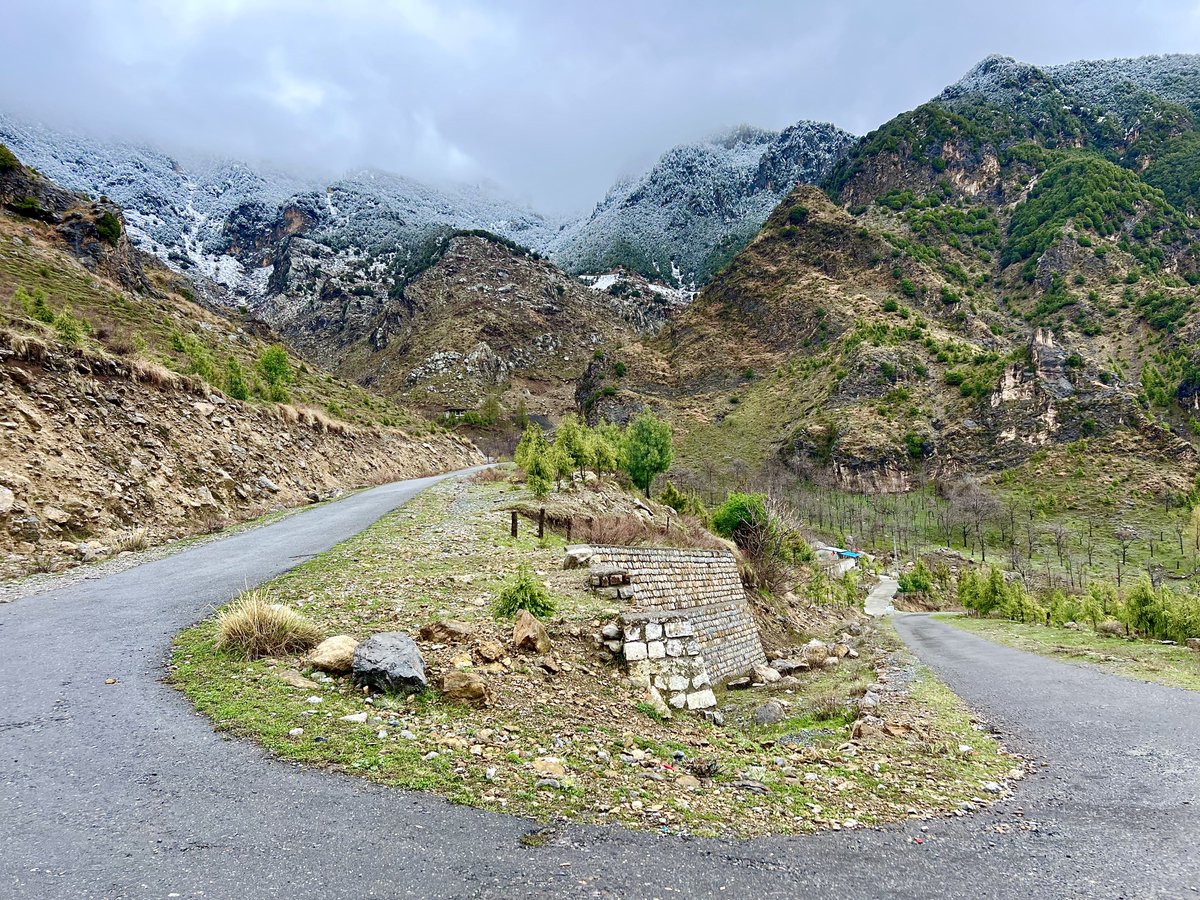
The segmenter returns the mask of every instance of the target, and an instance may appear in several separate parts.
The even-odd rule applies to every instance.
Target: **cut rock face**
[[[427,681],[424,660],[415,642],[407,635],[396,632],[389,632],[372,636],[358,645],[353,654],[353,670],[355,682],[381,692],[417,693],[427,688]]]

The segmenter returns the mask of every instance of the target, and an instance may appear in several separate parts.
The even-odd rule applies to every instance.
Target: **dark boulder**
[[[415,642],[407,635],[395,632],[376,634],[360,643],[354,651],[352,667],[354,682],[381,692],[416,693],[426,689],[427,683],[424,660]]]

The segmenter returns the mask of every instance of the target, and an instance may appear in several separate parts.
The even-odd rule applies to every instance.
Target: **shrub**
[[[918,560],[913,569],[901,574],[899,578],[899,592],[904,593],[928,593],[932,586],[932,575],[922,560]]]
[[[293,374],[286,350],[278,343],[263,350],[257,362],[257,368],[266,383],[268,399],[277,402],[287,402],[289,395],[286,387],[293,382]]]
[[[809,209],[801,205],[795,205],[789,210],[788,217],[788,223],[794,226],[803,224],[807,221],[809,214]]]
[[[626,362],[618,361],[614,363],[613,369],[616,377],[621,378],[625,376],[627,371]]]
[[[749,528],[760,526],[768,521],[764,495],[760,493],[731,493],[725,501],[712,512],[712,527],[717,534],[737,541],[738,534]]]
[[[11,171],[17,169],[20,165],[19,160],[6,145],[0,143],[0,173]]]
[[[77,346],[83,341],[84,324],[74,317],[70,310],[65,310],[54,317],[54,327],[60,341],[70,346]]]
[[[118,244],[122,231],[120,220],[111,212],[106,210],[101,214],[96,223],[97,232],[102,240],[114,247]]]
[[[246,660],[267,656],[287,656],[304,652],[320,641],[323,635],[319,627],[301,613],[282,605],[269,602],[265,591],[258,589],[245,592],[219,614],[217,624],[217,648],[236,653]]]
[[[224,390],[227,395],[234,399],[244,401],[249,398],[249,387],[244,369],[235,357],[231,357],[226,361]]]
[[[502,587],[493,604],[493,613],[498,618],[512,619],[522,610],[526,610],[539,619],[547,618],[555,612],[556,606],[545,586],[537,580],[529,566],[523,563],[519,568],[517,574]]]
[[[38,200],[34,197],[26,196],[10,204],[10,208],[17,214],[29,218],[41,218],[45,213]]]

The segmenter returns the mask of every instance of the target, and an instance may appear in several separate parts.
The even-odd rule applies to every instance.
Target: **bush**
[[[0,143],[0,174],[17,169],[20,165],[19,160],[6,145]]]
[[[760,526],[769,520],[765,504],[765,495],[758,493],[733,493],[712,513],[712,527],[717,534],[737,541],[738,534],[748,528]]]
[[[245,592],[219,614],[217,624],[218,631],[217,648],[238,654],[246,660],[267,656],[288,656],[304,652],[319,642],[324,636],[318,626],[300,613],[280,604],[270,603],[265,591],[258,589]]]
[[[78,346],[82,341],[85,328],[84,324],[73,316],[70,310],[66,310],[54,316],[54,326],[58,337],[61,342],[70,346]]]
[[[537,580],[529,566],[523,563],[515,576],[502,587],[493,604],[493,612],[496,618],[512,619],[522,610],[526,610],[539,619],[544,619],[555,613],[556,605],[545,586]]]
[[[266,383],[268,399],[277,402],[287,402],[289,395],[286,387],[293,382],[293,375],[289,359],[286,351],[280,344],[276,344],[263,350],[257,362],[257,368]]]
[[[249,398],[249,387],[244,369],[236,358],[230,357],[226,363],[224,392],[233,399],[244,401]]]
[[[795,205],[789,210],[788,217],[788,223],[794,226],[803,224],[807,221],[809,214],[809,209],[801,205]]]
[[[926,593],[930,591],[933,582],[931,573],[922,560],[918,560],[913,569],[903,573],[899,576],[899,592],[904,593]]]
[[[114,247],[118,244],[122,231],[120,220],[111,212],[106,210],[101,214],[96,223],[97,232],[102,240]]]

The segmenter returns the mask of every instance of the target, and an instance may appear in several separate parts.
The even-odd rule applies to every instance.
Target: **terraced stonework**
[[[668,694],[668,703],[675,708],[706,709],[716,705],[710,684],[743,674],[767,661],[733,555],[723,551],[593,546],[568,548],[568,556],[589,566],[589,582],[593,589],[625,605],[620,614],[623,629],[619,640],[631,675],[647,677],[652,685]]]

